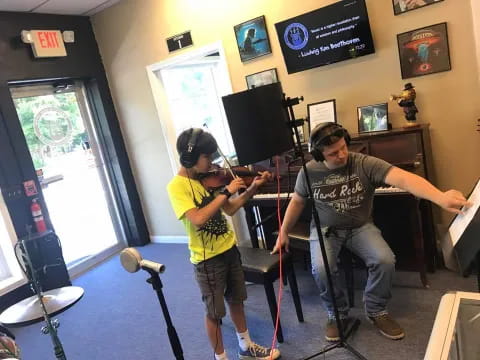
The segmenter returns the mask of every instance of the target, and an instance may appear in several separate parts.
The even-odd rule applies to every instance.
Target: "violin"
[[[241,177],[244,181],[247,187],[251,185],[255,177],[259,176],[258,172],[251,172],[248,168],[241,166],[234,166],[229,169],[219,167],[218,165],[214,165],[212,169],[205,173],[198,174],[198,179],[207,190],[212,191],[217,190],[230,183],[233,179],[232,172],[235,177]]]

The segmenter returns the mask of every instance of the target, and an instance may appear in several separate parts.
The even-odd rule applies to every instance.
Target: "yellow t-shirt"
[[[167,190],[169,195],[172,206],[177,218],[183,222],[189,239],[190,261],[195,264],[220,254],[228,250],[235,245],[236,241],[235,235],[223,213],[220,210],[199,229],[189,221],[185,215],[187,211],[195,207],[200,208],[204,207],[214,199],[214,195],[209,193],[201,184],[199,181],[182,176],[176,175],[167,186]]]

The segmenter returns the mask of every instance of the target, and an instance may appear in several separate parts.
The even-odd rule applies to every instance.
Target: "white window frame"
[[[190,60],[200,58],[218,51],[220,59],[218,63],[218,70],[224,75],[219,78],[226,80],[222,82],[217,82],[219,95],[224,96],[232,93],[232,88],[227,65],[224,49],[221,41],[219,41],[187,52],[160,62],[149,65],[146,68],[147,74],[150,84],[161,126],[171,165],[172,174],[176,174],[180,166],[175,147],[177,135],[169,113],[169,104],[162,81],[159,80],[159,72],[163,69],[184,64]],[[223,116],[226,121],[226,116],[221,106]]]
[[[3,265],[8,269],[11,275],[7,278],[0,281],[0,296],[1,296],[27,283],[27,279],[16,260],[14,250],[15,245],[18,241],[17,236],[12,223],[11,218],[2,195],[0,193],[0,222],[4,223],[7,234],[6,239],[4,236],[3,229],[0,232],[0,246],[5,262]],[[3,228],[3,224],[0,225]]]

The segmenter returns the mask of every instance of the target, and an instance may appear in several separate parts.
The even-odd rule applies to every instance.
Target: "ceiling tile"
[[[100,12],[105,9],[110,7],[117,3],[118,3],[122,0],[111,0],[107,1],[103,1],[105,2],[101,5],[95,8],[93,8],[84,14],[90,16]]]
[[[82,1],[74,0],[50,0],[41,5],[34,12],[56,14],[77,15],[82,14],[88,11],[93,8],[98,6],[106,0],[80,0]]]
[[[46,1],[44,0],[0,0],[0,11],[14,11],[27,12],[35,8],[44,2]]]

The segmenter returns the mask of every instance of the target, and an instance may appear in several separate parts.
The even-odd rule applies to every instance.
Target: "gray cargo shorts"
[[[224,298],[229,303],[235,304],[242,303],[247,297],[246,289],[240,254],[236,246],[235,246],[223,253],[194,265],[195,276],[201,292],[207,316],[212,319],[220,319],[224,317],[226,313]]]

